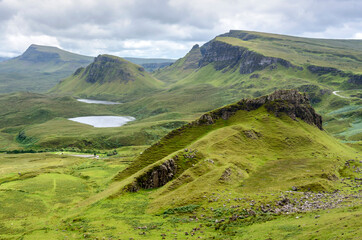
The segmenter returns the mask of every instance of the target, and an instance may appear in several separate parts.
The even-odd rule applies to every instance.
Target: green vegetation
[[[35,45],[31,45],[21,56],[1,62],[0,65],[0,93],[5,93],[21,91],[41,92],[45,92],[56,85],[60,80],[70,75],[78,68],[82,66],[87,66],[94,59],[91,57],[85,56],[72,53],[53,47]]]
[[[53,154],[48,153],[28,154],[0,154],[0,192],[1,198],[0,223],[2,239],[65,239],[103,238],[122,239],[167,239],[196,237],[218,239],[305,239],[322,237],[328,239],[358,239],[361,233],[359,222],[361,215],[361,200],[357,196],[360,187],[354,179],[360,176],[360,153],[339,142],[327,133],[301,120],[296,121],[285,115],[279,118],[261,108],[251,111],[239,111],[227,120],[220,119],[210,125],[189,125],[171,133],[147,150],[143,147],[124,147],[113,150],[117,154],[109,157],[105,151],[99,158],[85,158],[67,155],[73,153]],[[175,178],[160,188],[151,190],[141,190],[136,193],[123,192],[124,187],[146,171],[151,163],[158,164],[176,155],[187,162],[189,158],[181,158],[182,154],[193,153],[197,149],[198,161],[187,165]],[[303,207],[311,208],[304,212]]]
[[[148,73],[141,67],[118,57],[100,54],[87,68],[80,68],[46,94],[28,93],[13,93],[0,95],[0,201],[0,239],[189,239],[193,238],[214,239],[359,239],[362,233],[359,225],[361,217],[361,106],[360,81],[362,53],[361,41],[309,39],[262,33],[239,31],[230,31],[201,46],[195,45],[188,54],[170,66]],[[307,92],[315,111],[323,116],[324,130],[317,128],[309,118],[317,117],[307,103],[293,113],[293,104],[285,99],[259,106],[258,100],[239,103],[251,108],[239,108],[236,102],[243,98],[258,97],[282,88]],[[21,67],[27,61],[43,70],[54,66],[53,59],[75,62],[80,57],[54,48],[33,46],[20,57],[13,60]],[[70,118],[91,115],[134,116],[136,120],[118,128],[98,128],[66,120]],[[116,105],[101,105],[78,102],[75,98],[86,98],[121,101]],[[303,116],[303,112],[307,123],[293,115]],[[35,83],[45,88],[51,85]],[[284,111],[274,111],[278,107]]]
[[[101,55],[94,59],[96,60],[86,68],[80,68],[70,77],[62,81],[54,88],[49,92],[61,95],[68,95],[100,99],[128,101],[139,98],[141,96],[147,95],[161,88],[162,82],[154,78],[141,67],[121,58],[109,55]]]

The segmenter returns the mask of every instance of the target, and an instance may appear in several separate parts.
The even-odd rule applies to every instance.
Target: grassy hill
[[[36,147],[42,146],[51,147],[83,146],[83,140],[88,137],[95,144],[88,147],[99,146],[111,148],[132,144],[152,144],[171,129],[185,122],[191,121],[206,112],[241,99],[255,97],[271,93],[277,89],[296,89],[309,94],[311,103],[325,119],[325,129],[343,141],[358,147],[361,142],[361,111],[362,102],[359,87],[359,73],[346,68],[336,69],[349,61],[337,51],[349,51],[358,61],[360,41],[349,40],[331,40],[300,38],[271,34],[240,31],[232,31],[219,36],[202,46],[195,45],[185,57],[178,60],[170,66],[156,71],[151,75],[138,66],[120,58],[104,55],[86,68],[79,69],[52,90],[51,94],[59,98],[63,95],[104,100],[116,100],[124,103],[111,108],[112,114],[134,116],[137,120],[124,127],[123,131],[110,129],[106,131],[69,123],[66,119],[54,119],[55,117],[48,117],[49,122],[36,123],[28,127],[27,134],[39,140]],[[316,54],[313,49],[324,44],[325,54]],[[97,134],[104,136],[106,144],[97,144]],[[335,48],[334,61],[329,58],[320,58],[329,54]],[[285,59],[281,53],[283,45],[284,53],[295,57]],[[295,55],[306,56],[311,62],[306,62]],[[63,134],[54,129],[54,125],[63,130]],[[27,111],[18,113],[19,120],[26,116],[19,116]],[[12,122],[6,118],[11,115],[4,115],[4,121]],[[333,94],[334,91],[340,91],[338,95]],[[273,46],[278,43],[280,47]],[[305,53],[301,54],[303,48]]]
[[[1,197],[0,224],[0,237],[4,239],[58,239],[109,238],[158,239],[189,238],[234,239],[313,239],[322,237],[328,239],[358,239],[361,233],[359,222],[362,213],[359,193],[360,185],[356,179],[360,174],[360,153],[341,143],[323,130],[319,115],[314,112],[305,96],[294,91],[280,91],[271,95],[255,99],[246,99],[207,113],[193,122],[173,131],[149,148],[139,147],[126,147],[118,149],[118,155],[110,157],[101,154],[99,158],[84,158],[62,154],[0,154],[0,193]]]
[[[360,122],[362,101],[361,96],[357,94],[362,87],[361,61],[362,51],[362,40],[337,40],[304,38],[264,33],[232,30],[228,33],[222,34],[201,46],[195,45],[186,56],[180,59],[170,66],[155,72],[154,76],[167,83],[170,93],[176,94],[180,89],[191,88],[196,89],[202,87],[212,89],[209,93],[209,99],[216,99],[219,104],[211,105],[215,108],[234,101],[243,97],[256,97],[270,93],[277,89],[296,89],[310,94],[312,104],[332,124],[326,124],[326,128],[340,137],[348,141],[358,141],[361,131]],[[351,97],[345,98],[334,95],[333,91],[343,91],[347,94],[351,92]],[[345,113],[344,117],[335,113]],[[338,125],[342,127],[337,130]]]
[[[154,78],[140,66],[132,63],[121,58],[109,55],[99,55],[94,61],[94,62],[85,68],[78,69],[74,74],[60,82],[57,86],[49,92],[53,93],[85,97],[89,97],[101,99],[115,99],[125,101],[130,101],[130,98],[136,98],[140,96],[148,95],[153,91],[160,89],[164,83]]]
[[[54,86],[62,79],[70,75],[79,67],[88,65],[94,58],[68,52],[55,47],[32,45],[20,56],[4,61],[0,63],[0,93],[6,93],[20,91],[45,92]]]

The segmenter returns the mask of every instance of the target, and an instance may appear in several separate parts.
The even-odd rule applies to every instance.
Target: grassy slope
[[[301,121],[294,121],[286,116],[278,118],[270,114],[262,108],[251,112],[240,111],[228,120],[220,120],[214,125],[189,128],[180,135],[161,140],[159,147],[146,151],[142,148],[121,148],[117,157],[94,160],[48,154],[0,155],[0,190],[2,205],[0,215],[1,239],[15,239],[21,237],[25,239],[51,239],[110,238],[159,239],[161,234],[165,234],[167,239],[191,237],[192,229],[201,228],[195,231],[196,237],[222,239],[301,239],[318,238],[322,236],[326,239],[358,239],[361,233],[358,222],[361,216],[360,200],[352,198],[348,204],[336,209],[321,211],[286,215],[262,214],[228,223],[228,218],[245,208],[249,209],[253,200],[256,211],[261,203],[275,202],[293,186],[297,186],[300,190],[328,190],[339,189],[343,191],[356,193],[358,189],[346,187],[334,177],[358,177],[358,174],[345,168],[345,160],[358,158],[361,154],[340,143],[326,133]],[[185,148],[197,149],[201,158],[172,181],[159,189],[121,194],[112,198],[105,199],[109,194],[108,189],[112,187],[114,176],[128,166],[141,173],[143,167],[137,164],[140,159],[151,159],[147,164],[167,158]],[[134,179],[129,173],[125,177],[124,184]],[[304,196],[303,192],[294,192],[292,197]],[[226,219],[225,223],[218,225],[215,220]],[[231,170],[231,175],[225,175],[226,168]],[[118,192],[122,185],[118,185],[113,194]],[[79,203],[88,202],[85,206],[79,208]],[[259,132],[251,137],[247,132]],[[96,203],[88,200],[93,198],[97,199]],[[342,218],[344,228],[339,227]],[[361,167],[357,160],[355,165]],[[138,158],[132,163],[134,156]]]
[[[315,183],[321,187],[329,190],[333,183],[322,178],[322,168],[326,175],[336,174],[336,167],[349,158],[356,156],[355,150],[341,144],[335,139],[323,131],[317,131],[314,127],[307,124],[302,121],[296,122],[287,117],[280,119],[271,115],[263,109],[249,112],[241,111],[227,121],[220,120],[214,125],[199,126],[188,128],[180,134],[161,139],[159,145],[155,145],[145,152],[128,168],[117,176],[118,181],[126,178],[141,170],[137,175],[142,174],[144,167],[159,161],[164,161],[177,153],[182,154],[183,149],[197,149],[202,157],[198,163],[183,174],[189,177],[181,176],[168,186],[164,187],[156,206],[185,204],[190,200],[200,199],[202,194],[212,190],[209,186],[217,188],[219,179],[227,167],[231,168],[235,174],[230,188],[240,186],[241,180],[245,177],[247,185],[256,186],[260,179],[254,179],[250,175],[260,176],[259,171],[263,172],[269,188],[274,191],[290,189],[294,185],[306,185]],[[291,167],[295,164],[295,169],[291,173],[290,177],[283,175],[284,184],[280,184],[279,180],[273,179],[271,170],[271,179],[266,178],[264,166],[270,164],[269,168],[276,168],[280,165]],[[260,133],[261,137],[247,138],[247,131],[254,131]],[[302,175],[307,174],[305,181],[294,176],[297,171]],[[182,186],[173,191],[175,181]],[[304,168],[313,173],[308,174],[300,169]],[[216,164],[208,163],[207,159],[212,159]],[[239,191],[247,191],[248,187],[244,188]],[[193,191],[197,188],[199,193]],[[293,157],[289,153],[293,151]]]
[[[126,145],[135,145],[150,144],[157,140],[172,129],[186,123],[183,121],[174,120],[174,115],[167,115],[167,114],[146,120],[141,120],[130,123],[122,127],[114,128],[95,128],[91,126],[70,121],[66,118],[94,115],[111,115],[124,116],[125,114],[119,110],[120,105],[104,105],[90,104],[79,102],[70,97],[53,97],[46,95],[30,93],[14,93],[8,94],[0,95],[0,103],[3,107],[0,116],[0,150],[10,150],[18,148],[59,148],[75,147],[80,148],[113,148]],[[18,141],[16,138],[20,131],[24,131],[27,138],[25,141]]]
[[[354,97],[350,99],[343,99],[332,94],[332,91],[341,89],[345,78],[329,74],[320,76],[310,73],[305,66],[303,71],[279,66],[274,70],[266,69],[249,74],[239,74],[236,69],[229,69],[225,71],[216,71],[211,63],[200,69],[195,65],[200,56],[199,48],[193,48],[186,56],[164,70],[157,72],[153,75],[167,83],[162,89],[154,91],[144,91],[138,83],[130,85],[112,83],[108,84],[95,84],[88,88],[89,83],[84,82],[80,74],[69,78],[73,79],[62,83],[66,92],[71,92],[74,86],[83,97],[90,96],[101,99],[118,99],[122,97],[119,93],[131,92],[136,89],[142,93],[140,97],[124,104],[112,107],[112,112],[118,115],[130,115],[136,117],[140,124],[133,123],[122,133],[121,129],[107,130],[106,139],[124,139],[117,141],[121,144],[128,142],[140,144],[151,144],[172,128],[154,127],[150,126],[169,125],[167,121],[190,121],[204,112],[247,97],[255,97],[270,93],[277,89],[284,88],[297,88],[301,91],[308,91],[312,97],[312,104],[316,107],[317,111],[324,116],[326,129],[343,140],[357,142],[361,140],[360,111],[361,102],[360,97]],[[31,127],[31,134],[38,139],[43,139],[42,144],[49,146],[57,142],[47,137],[46,130],[55,138],[55,136],[62,138],[61,142],[63,147],[67,144],[74,144],[78,136],[82,136],[82,140],[86,137],[93,138],[103,131],[87,128],[87,132],[81,132],[85,127],[81,125],[69,127],[68,121],[57,119],[56,127],[63,129],[72,129],[72,131],[63,130],[66,137],[56,133],[56,129],[52,128],[53,122]],[[268,44],[276,44],[277,40],[267,40],[272,37],[281,39],[285,44],[284,48],[292,54],[296,54],[300,52],[290,52],[295,45],[301,44],[298,38],[284,36],[263,34],[264,38],[246,41],[234,38],[226,38],[237,41],[237,44],[257,44],[264,47]],[[306,42],[302,45],[311,58],[316,54],[307,51],[323,40],[307,39],[301,39]],[[354,41],[332,41],[337,47],[343,43],[349,47],[354,47]],[[331,49],[331,45],[328,40],[324,40]],[[325,65],[333,64],[325,59]],[[280,49],[275,51],[275,55],[279,54]],[[339,61],[344,62],[342,56]],[[111,134],[118,135],[112,138]],[[354,90],[357,94],[359,90]],[[92,136],[88,135],[92,131]],[[155,134],[151,133],[155,130]]]
[[[106,76],[110,79],[103,79],[103,83],[99,81],[92,83],[86,81],[87,75],[88,73],[83,74],[87,69],[82,70],[76,74],[74,74],[60,82],[57,86],[50,91],[52,93],[96,98],[105,99],[114,99],[126,101],[133,97],[147,95],[151,92],[160,88],[163,84],[162,82],[154,78],[148,73],[144,71],[141,71],[139,66],[118,57],[107,55],[101,55],[111,60],[102,68],[97,69],[97,71],[105,71]],[[128,74],[127,79],[124,79],[123,73]],[[93,62],[94,66],[98,62]],[[88,67],[88,68],[92,67],[92,64]]]
[[[310,93],[312,103],[328,122],[332,124],[326,124],[326,128],[340,138],[357,143],[361,138],[360,116],[361,98],[358,94],[359,90],[354,90],[357,94],[352,98],[341,98],[332,94],[332,91],[339,90],[346,91],[348,78],[330,74],[319,75],[311,73],[307,68],[308,65],[313,65],[329,67],[334,67],[341,70],[357,74],[362,72],[361,64],[362,58],[362,42],[357,40],[343,40],[311,39],[264,33],[241,31],[231,31],[228,38],[222,35],[212,40],[226,43],[235,46],[243,47],[266,56],[276,57],[288,60],[295,65],[303,67],[303,70],[279,66],[275,69],[266,69],[248,74],[239,74],[238,67],[216,71],[212,63],[200,68],[190,68],[186,70],[182,70],[186,66],[185,62],[189,61],[191,52],[171,66],[156,72],[155,76],[169,83],[169,89],[180,89],[186,86],[197,88],[200,84],[216,90],[210,93],[210,99],[218,99],[220,105],[212,105],[218,107],[244,97],[256,97],[270,93],[277,89],[297,88],[301,91],[306,91]],[[340,112],[349,109],[348,113],[335,115],[337,108]],[[222,100],[215,93],[222,93]],[[245,40],[239,39],[241,34]],[[359,87],[355,85],[354,89]]]
[[[304,38],[273,34],[254,32],[243,31],[243,32],[257,37],[257,38],[244,41],[234,37],[216,37],[216,40],[225,42],[237,46],[241,46],[262,54],[266,56],[278,57],[289,61],[297,65],[313,65],[331,67],[346,71],[351,71],[357,73],[362,73],[361,65],[362,57],[362,40],[343,40],[321,39]]]
[[[70,75],[79,67],[88,65],[92,61],[92,57],[85,56],[72,53],[53,47],[35,45],[31,45],[23,55],[0,63],[0,71],[1,75],[0,80],[0,92],[3,93],[21,91],[44,92],[56,85],[60,80]]]

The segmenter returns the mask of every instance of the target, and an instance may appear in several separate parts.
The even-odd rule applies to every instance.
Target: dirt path
[[[344,98],[351,98],[349,97],[343,96],[338,94],[338,92],[342,92],[340,91],[333,91],[333,94],[339,97]]]

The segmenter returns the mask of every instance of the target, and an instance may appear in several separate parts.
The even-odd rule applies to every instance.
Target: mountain
[[[85,97],[104,99],[116,99],[124,101],[130,101],[131,98],[136,98],[140,96],[148,95],[153,91],[160,89],[164,83],[154,78],[140,66],[118,57],[109,55],[100,55],[93,60],[95,61],[85,68],[80,68],[75,71],[73,75],[63,80],[51,90],[51,93],[74,95]]]
[[[80,55],[65,51],[55,47],[43,46],[32,44],[21,56],[4,61],[0,63],[0,93],[4,93],[20,91],[45,92],[58,83],[62,79],[70,75],[79,67],[88,65],[92,61],[92,57]]]
[[[143,67],[146,71],[151,72],[166,67],[170,65],[176,61],[175,59],[154,58],[138,58],[124,57],[124,59],[131,62],[139,65]]]
[[[215,110],[203,115],[198,119],[171,132],[146,150],[125,169],[116,176],[115,180],[120,182],[124,191],[136,192],[143,189],[160,188],[153,195],[151,207],[158,211],[190,204],[202,204],[205,209],[209,204],[203,200],[203,196],[212,196],[213,192],[224,191],[238,193],[242,195],[249,194],[253,195],[271,193],[296,189],[303,192],[314,191],[332,191],[338,188],[338,180],[342,173],[337,170],[348,160],[358,155],[355,151],[343,144],[323,130],[322,119],[311,106],[307,96],[295,90],[278,90],[272,94],[254,99],[243,99],[238,102]]]
[[[150,239],[166,235],[194,235],[219,239],[262,239],[271,235],[275,239],[280,239],[293,233],[293,239],[302,239],[316,232],[308,226],[318,224],[317,229],[321,229],[323,236],[334,236],[335,219],[344,216],[348,224],[348,236],[358,236],[358,227],[354,223],[361,215],[360,200],[354,200],[358,183],[351,179],[358,178],[358,169],[354,172],[358,163],[359,153],[335,139],[323,130],[322,119],[311,106],[307,95],[294,90],[280,90],[268,95],[253,99],[245,99],[204,114],[198,119],[171,132],[136,157],[128,167],[120,171],[106,189],[78,203],[76,210],[87,209],[68,219],[67,225],[87,222],[90,225],[110,217],[123,222],[122,226],[128,237],[147,234]],[[109,220],[107,229],[119,229]],[[76,235],[79,228],[74,227],[66,229]],[[288,231],[279,230],[286,226],[280,222],[288,223]],[[278,226],[278,231],[270,231],[274,226]],[[91,232],[91,236],[99,236]],[[348,216],[341,213],[349,212]],[[254,232],[255,226],[260,227]],[[303,223],[303,228],[298,227]]]
[[[352,141],[358,141],[362,132],[360,121],[362,106],[362,99],[358,93],[362,86],[362,40],[340,40],[304,38],[256,32],[232,30],[227,33],[218,36],[201,46],[196,45],[183,57],[170,66],[154,72],[155,77],[165,82],[170,90],[170,94],[175,95],[182,89],[198,88],[209,89],[209,99],[218,99],[219,105],[213,103],[212,107],[219,107],[243,97],[256,97],[273,92],[277,89],[289,89],[293,88],[309,93],[312,105],[326,117],[326,128],[334,133],[343,140]],[[335,95],[333,91],[340,91],[345,93],[346,97]]]
[[[10,59],[7,57],[0,57],[0,62]]]
[[[206,113],[192,122],[172,131],[151,147],[139,146],[129,146],[113,149],[111,153],[92,149],[86,154],[76,155],[77,146],[71,145],[54,154],[53,147],[44,153],[11,154],[0,153],[0,205],[0,239],[61,239],[65,237],[73,239],[99,239],[106,238],[119,239],[188,239],[313,239],[321,237],[327,239],[359,239],[361,235],[360,221],[362,210],[359,196],[361,164],[359,152],[341,143],[323,130],[322,119],[311,106],[307,95],[294,90],[280,90],[268,95],[253,99],[242,99],[237,102]],[[46,108],[46,102],[57,104],[54,110],[75,114],[78,109],[95,111],[98,106],[77,102],[70,97],[52,98],[40,94],[16,93],[1,96],[14,104],[14,112],[9,105],[5,117],[33,107]],[[115,133],[113,129],[101,129],[96,132],[89,126],[80,126],[64,119],[60,117],[38,126],[38,131],[43,132],[54,145],[62,146],[62,140],[55,137],[63,132],[76,133],[85,147],[97,138],[99,144],[105,143],[104,132]],[[0,139],[12,138],[11,133],[20,131],[15,139],[20,144],[25,145],[38,140],[30,134],[33,129],[8,128],[0,131]],[[131,141],[135,136],[134,131],[127,133]],[[72,137],[67,135],[62,138],[68,140]],[[123,126],[118,132],[125,132]],[[113,109],[113,105],[103,110]]]
[[[362,40],[340,40],[318,39],[303,38],[272,34],[232,30],[228,33],[222,34],[216,37],[199,48],[196,44],[187,55],[170,66],[154,74],[163,80],[174,81],[172,73],[181,69],[192,69],[195,71],[188,71],[188,81],[205,81],[205,76],[201,75],[206,71],[211,75],[208,82],[213,82],[217,72],[221,71],[230,77],[234,77],[238,76],[242,79],[251,77],[255,81],[267,74],[273,81],[274,77],[274,72],[282,72],[286,75],[284,79],[293,75],[302,78],[312,77],[311,81],[316,80],[322,85],[331,87],[342,88],[353,88],[362,84],[362,70],[361,66],[362,58]],[[222,78],[213,84],[228,83],[233,83],[236,79],[229,80]],[[183,74],[178,80],[185,78]],[[189,61],[194,63],[190,66]]]

